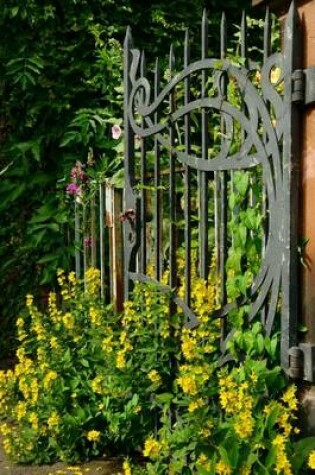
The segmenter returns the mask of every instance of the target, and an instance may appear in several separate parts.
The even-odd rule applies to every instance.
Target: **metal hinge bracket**
[[[294,71],[292,76],[293,82],[292,102],[301,104],[307,106],[315,103],[315,66],[305,69],[298,69]]]
[[[315,382],[315,344],[305,343],[301,343],[295,347],[291,347],[289,351],[289,370],[288,375],[293,379],[301,379],[310,382]]]

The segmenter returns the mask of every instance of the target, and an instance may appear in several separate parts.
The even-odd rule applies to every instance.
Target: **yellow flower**
[[[121,351],[118,351],[116,359],[116,366],[118,369],[122,369],[126,367],[126,365],[125,354],[123,350],[119,350]]]
[[[71,284],[74,285],[77,283],[75,272],[73,272],[73,271],[68,274],[68,279]]]
[[[184,357],[189,361],[195,358],[197,353],[196,349],[197,343],[196,339],[191,336],[190,334],[185,332],[182,337],[182,342],[181,347]]]
[[[158,457],[159,454],[162,447],[160,443],[152,437],[150,437],[145,441],[143,454],[145,457],[149,457],[153,459]]]
[[[4,423],[0,425],[0,433],[5,436],[6,435],[10,434],[11,430],[8,425],[7,423]]]
[[[97,376],[92,380],[91,385],[92,389],[94,393],[98,394],[102,394],[102,380],[103,380],[101,376]]]
[[[19,329],[23,327],[24,325],[24,319],[21,317],[19,317],[16,321],[16,325],[18,328]]]
[[[34,298],[33,295],[29,294],[27,294],[26,297],[26,305],[30,310],[31,305],[32,306]]]
[[[287,412],[282,412],[278,417],[277,421],[279,425],[283,430],[286,437],[289,437],[292,431],[292,427],[290,421],[290,414]]]
[[[101,325],[101,314],[100,310],[92,306],[89,310],[89,314],[90,318],[92,324],[97,325]]]
[[[35,430],[39,429],[38,428],[38,417],[36,413],[35,412],[31,412],[29,415],[28,419],[31,424],[32,424],[32,428]]]
[[[296,393],[296,386],[292,385],[286,391],[281,399],[288,405],[289,409],[293,411],[297,410],[298,400],[297,402]]]
[[[196,400],[191,402],[188,407],[188,411],[191,412],[193,412],[202,407],[205,405],[205,401],[201,398],[200,398]]]
[[[69,330],[73,330],[74,329],[74,325],[75,321],[74,320],[74,316],[69,312],[67,312],[62,318],[63,323],[65,328]]]
[[[209,471],[211,470],[211,463],[208,458],[204,453],[201,453],[196,462],[198,466],[199,464],[204,470]]]
[[[217,474],[220,475],[231,475],[232,473],[231,467],[224,462],[225,461],[220,460],[216,465],[215,469]]]
[[[292,475],[292,470],[291,465],[287,457],[285,443],[286,445],[286,439],[284,435],[282,435],[278,434],[271,443],[276,447],[276,462],[275,467],[276,473],[286,475]]]
[[[123,465],[124,475],[132,475],[131,467],[129,461],[125,460],[123,463]]]
[[[250,411],[245,411],[243,412],[238,414],[238,419],[233,425],[234,429],[236,433],[241,439],[245,439],[249,438],[252,434],[254,429],[254,420],[252,416]]]
[[[177,382],[182,388],[184,393],[193,395],[197,393],[197,387],[195,379],[191,376],[190,375],[187,375],[177,378]]]
[[[58,342],[57,337],[53,336],[52,338],[51,336],[49,343],[50,343],[50,347],[53,349],[57,349],[59,345],[58,346]]]
[[[99,440],[101,435],[100,431],[92,430],[88,432],[86,437],[87,437],[88,440],[92,442],[97,442]]]
[[[104,338],[102,342],[102,348],[105,354],[110,354],[113,350],[113,335],[109,335],[109,336]]]
[[[92,267],[88,269],[87,270],[85,274],[86,286],[86,292],[92,296],[96,296],[99,292],[100,288],[100,271],[97,269]]]
[[[59,375],[55,372],[57,371],[50,370],[45,376],[43,380],[43,384],[45,389],[49,388],[52,381],[56,380],[58,376]]]
[[[161,377],[157,371],[155,370],[151,370],[148,374],[147,376],[150,380],[151,382],[156,383],[160,383],[161,381]]]
[[[20,421],[26,416],[26,412],[27,408],[26,407],[26,403],[22,401],[19,401],[17,404],[16,408],[17,420]]]
[[[314,469],[315,469],[315,450],[311,451],[309,455],[308,464],[309,468]]]
[[[47,422],[49,429],[54,430],[54,429],[58,429],[58,427],[60,423],[60,417],[56,411],[53,411],[51,415],[48,419]]]

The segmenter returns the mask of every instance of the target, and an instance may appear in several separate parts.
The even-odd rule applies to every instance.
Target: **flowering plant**
[[[126,302],[120,320],[99,297],[99,271],[92,268],[86,272],[86,291],[71,272],[68,276],[59,271],[60,296],[50,293],[48,311],[44,313],[37,308],[31,295],[27,296],[28,317],[17,319],[18,338],[17,363],[13,371],[0,372],[0,417],[5,451],[15,460],[22,462],[48,462],[56,459],[76,461],[111,452],[132,455],[142,447],[145,463],[135,467],[127,458],[123,466],[125,475],[146,474],[150,475],[181,474],[220,475],[301,474],[307,458],[309,467],[314,467],[314,438],[297,440],[296,413],[298,406],[295,387],[287,385],[277,361],[278,335],[267,337],[260,323],[256,323],[250,328],[237,331],[228,347],[234,359],[221,368],[218,364],[220,349],[220,320],[212,317],[217,305],[217,291],[219,282],[212,267],[208,285],[192,268],[192,305],[200,322],[196,329],[184,329],[184,313],[172,311],[172,293],[163,291],[154,284],[135,284],[132,301]]]
[[[128,388],[117,384],[115,370],[115,356],[110,341],[116,342],[118,329],[111,307],[104,305],[99,296],[100,274],[97,269],[89,268],[85,274],[86,286],[85,292],[73,273],[66,276],[62,271],[58,271],[58,280],[60,287],[60,296],[52,291],[49,296],[48,310],[44,313],[36,306],[32,295],[28,295],[26,301],[28,316],[17,318],[17,327],[19,346],[16,353],[17,363],[14,370],[0,372],[0,416],[4,421],[1,426],[1,431],[4,437],[4,447],[8,455],[18,462],[50,462],[57,459],[71,461],[84,459],[101,454],[105,446],[109,451],[114,443],[117,447],[132,427],[133,419],[138,418],[135,408],[137,399]],[[115,413],[124,414],[116,423],[121,428],[114,432],[111,427],[115,425]]]

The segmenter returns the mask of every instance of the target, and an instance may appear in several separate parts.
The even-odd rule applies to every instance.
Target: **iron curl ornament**
[[[189,62],[189,55],[185,53],[184,66],[180,72],[175,72],[170,58],[171,77],[160,91],[155,78],[154,85],[147,79],[140,51],[132,47],[130,32],[127,33],[125,45],[125,126],[128,132],[126,139],[126,208],[133,208],[138,198],[134,188],[134,154],[132,136],[138,135],[144,143],[148,140],[154,140],[156,150],[160,148],[167,151],[170,156],[171,170],[175,162],[186,170],[192,170],[204,177],[261,167],[268,225],[264,241],[264,249],[259,270],[255,276],[247,302],[249,306],[249,321],[254,320],[264,306],[263,324],[268,335],[273,329],[278,308],[281,300],[281,354],[283,367],[288,368],[288,349],[296,343],[297,311],[297,299],[291,292],[297,278],[297,233],[296,228],[297,192],[295,188],[297,152],[297,133],[293,133],[298,115],[292,100],[292,74],[299,66],[297,54],[293,54],[300,28],[296,9],[293,2],[286,23],[284,52],[271,53],[268,48],[270,33],[268,29],[269,18],[266,14],[264,63],[260,68],[249,60],[237,65],[222,53],[220,58],[207,58],[207,31],[205,16],[203,20],[202,59],[193,62]],[[220,117],[221,127],[220,147],[210,159],[207,150],[207,139],[209,119],[213,116]],[[189,117],[199,115],[203,118],[199,128],[204,131],[200,155],[191,146],[190,130],[188,125]],[[135,255],[141,247],[140,237],[129,249],[126,271],[131,279],[147,280],[148,276],[136,270]],[[245,302],[224,303],[217,313],[218,317],[225,318],[232,309]],[[226,91],[231,83],[241,99],[239,103],[233,102]],[[184,129],[184,145],[178,146],[175,130]],[[190,85],[197,81],[201,83],[201,94],[193,94],[190,90]],[[171,101],[179,89],[185,92],[183,101]],[[231,336],[230,331],[222,341],[222,354],[226,352],[226,344]],[[189,327],[198,323],[191,314],[186,321]],[[221,50],[225,41],[221,26]],[[206,88],[211,77],[211,94]],[[235,151],[236,140],[239,145]]]

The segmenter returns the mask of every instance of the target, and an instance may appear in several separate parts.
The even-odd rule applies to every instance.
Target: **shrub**
[[[99,296],[99,271],[90,268],[86,273],[86,290],[82,290],[82,284],[77,282],[72,272],[67,278],[61,270],[58,274],[58,281],[61,287],[61,299],[54,293],[49,293],[49,310],[45,313],[38,310],[31,295],[27,296],[26,303],[28,311],[28,317],[17,319],[19,346],[16,353],[18,361],[13,371],[1,372],[0,393],[0,414],[7,419],[1,429],[4,436],[4,446],[7,453],[15,460],[21,462],[48,462],[58,459],[70,461],[86,459],[100,454],[105,447],[110,451],[115,441],[116,447],[133,428],[134,419],[138,419],[137,410],[137,398],[126,384],[117,383],[117,375],[115,371],[115,355],[112,350],[117,338],[118,325],[111,308],[103,304]],[[113,428],[116,411],[120,414],[119,425],[121,430],[117,433]]]
[[[28,317],[17,319],[19,346],[17,353],[18,362],[13,371],[0,372],[0,415],[4,420],[1,426],[6,452],[15,460],[21,462],[49,462],[54,460],[79,461],[107,453],[133,455],[142,449],[144,464],[132,467],[130,458],[124,461],[125,474],[198,474],[202,475],[259,474],[284,474],[303,473],[303,464],[308,455],[310,466],[314,463],[315,438],[297,440],[298,430],[295,425],[297,407],[296,388],[288,385],[278,364],[278,335],[266,336],[259,322],[235,332],[229,343],[230,358],[220,365],[220,319],[214,318],[219,284],[215,271],[211,270],[208,284],[193,270],[192,305],[199,320],[199,327],[192,329],[184,328],[184,315],[182,311],[173,312],[172,293],[153,284],[135,284],[131,301],[127,302],[120,318],[99,297],[99,271],[90,268],[86,274],[85,284],[76,281],[74,274],[57,273],[62,295],[50,294],[47,313],[38,310],[31,295],[27,296]]]

